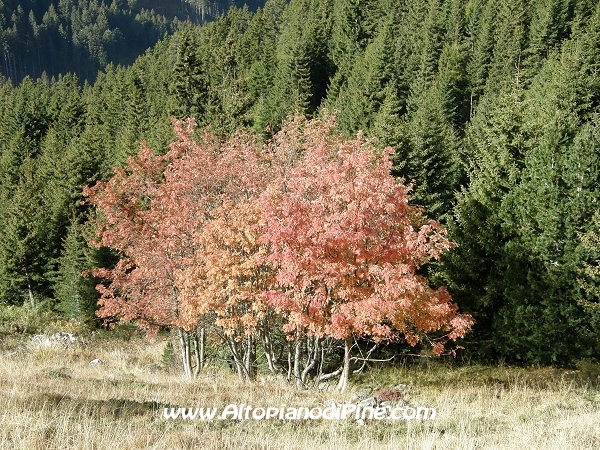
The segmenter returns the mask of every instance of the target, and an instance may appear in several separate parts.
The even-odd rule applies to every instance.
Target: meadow
[[[596,386],[597,374],[593,365],[577,370],[499,366],[461,365],[445,359],[418,358],[372,368],[358,377],[352,378],[349,390],[343,394],[329,391],[300,390],[262,374],[255,384],[243,383],[226,368],[209,365],[196,380],[187,381],[176,368],[163,363],[167,336],[148,341],[136,336],[124,338],[101,332],[89,337],[85,345],[66,348],[32,346],[28,335],[3,335],[0,348],[0,449],[10,449],[336,449],[583,449],[600,448],[600,391]],[[164,408],[225,406],[231,404],[263,406],[323,407],[333,401],[343,404],[352,401],[359,395],[392,388],[401,384],[402,401],[407,405],[435,408],[438,416],[433,420],[259,420],[166,420],[163,413]]]

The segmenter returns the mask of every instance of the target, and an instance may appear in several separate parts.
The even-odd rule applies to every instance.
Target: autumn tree
[[[106,279],[108,283],[97,285],[100,295],[98,316],[105,318],[115,317],[128,321],[135,320],[139,327],[151,335],[165,327],[176,327],[179,333],[184,371],[188,377],[192,376],[191,351],[195,356],[195,372],[199,371],[202,363],[197,334],[198,320],[192,321],[182,313],[178,287],[176,283],[177,276],[193,261],[195,248],[193,239],[195,230],[199,228],[204,218],[204,203],[198,201],[198,195],[188,189],[189,181],[198,174],[190,170],[183,179],[173,166],[174,162],[181,161],[182,156],[200,148],[189,139],[194,129],[193,119],[186,122],[175,122],[175,133],[178,139],[164,156],[156,156],[143,142],[137,157],[130,157],[128,166],[124,169],[116,169],[113,177],[108,182],[98,182],[94,187],[85,189],[84,194],[97,211],[96,225],[98,238],[94,244],[98,247],[109,247],[115,249],[121,258],[114,268],[100,268],[93,271],[93,275]],[[197,155],[195,160],[207,169],[206,160]]]
[[[175,121],[175,133],[178,137],[164,156],[156,156],[144,143],[137,158],[130,158],[126,170],[117,169],[112,179],[85,191],[89,201],[97,207],[98,215],[96,222],[99,238],[95,245],[114,248],[123,257],[113,269],[96,269],[93,274],[109,280],[108,286],[102,284],[97,287],[101,294],[99,315],[104,318],[115,317],[128,321],[135,320],[141,328],[151,334],[165,327],[174,327],[179,330],[184,370],[188,377],[197,375],[203,360],[204,324],[210,323],[230,349],[238,374],[244,379],[252,379],[255,371],[255,332],[268,330],[263,321],[270,319],[266,304],[259,298],[269,273],[258,259],[264,246],[259,243],[258,225],[260,215],[252,201],[263,190],[269,173],[277,173],[272,164],[263,164],[253,138],[242,132],[224,143],[208,131],[195,140],[191,137],[196,123],[192,119],[185,122]],[[193,364],[190,352],[195,355]]]
[[[378,154],[374,147],[359,134],[355,139],[345,141],[334,129],[334,121],[329,119],[308,121],[298,120],[287,124],[278,138],[283,145],[290,140],[300,145],[302,160],[260,197],[265,224],[262,239],[271,246],[267,260],[277,270],[276,277],[279,289],[267,292],[268,301],[288,319],[284,330],[290,334],[334,338],[344,343],[344,357],[338,388],[343,391],[347,387],[354,339],[367,336],[378,342],[404,339],[411,345],[428,338],[426,333],[442,330],[444,334],[436,340],[430,339],[434,352],[439,355],[444,351],[444,342],[462,337],[473,322],[471,316],[459,314],[446,289],[430,287],[427,280],[419,274],[419,268],[453,246],[445,237],[445,230],[435,221],[426,219],[419,208],[408,204],[408,189],[391,176],[390,148]]]
[[[191,321],[196,317],[209,315],[214,318],[214,326],[229,349],[237,372],[241,379],[251,380],[255,377],[257,344],[261,342],[270,369],[274,372],[280,371],[275,350],[273,336],[275,318],[272,308],[263,300],[263,292],[271,286],[272,271],[265,261],[267,247],[260,242],[260,224],[261,214],[256,200],[265,189],[268,182],[281,171],[282,159],[268,149],[259,146],[255,137],[241,132],[220,145],[218,152],[213,153],[210,169],[214,175],[204,183],[212,188],[214,195],[205,195],[203,201],[207,202],[205,221],[195,234],[194,244],[197,249],[193,263],[182,273],[178,283],[182,290],[182,303]],[[190,185],[190,189],[197,190],[200,184],[199,180]]]

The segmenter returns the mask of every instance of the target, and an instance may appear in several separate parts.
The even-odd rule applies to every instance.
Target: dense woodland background
[[[568,365],[600,353],[599,295],[600,91],[600,4],[591,0],[290,0],[271,0],[245,8],[234,7],[214,21],[230,4],[225,2],[169,2],[25,1],[0,1],[0,43],[2,47],[0,95],[0,304],[43,304],[81,322],[91,319],[97,295],[93,288],[96,280],[81,277],[81,271],[115,260],[110,251],[90,249],[85,242],[89,207],[82,203],[82,188],[112,175],[112,166],[123,166],[128,156],[136,153],[143,138],[156,152],[165,152],[173,137],[171,118],[192,116],[224,137],[241,128],[252,130],[266,139],[279,128],[284,118],[296,112],[313,118],[326,109],[337,112],[338,128],[350,137],[361,130],[381,146],[394,146],[394,174],[413,184],[412,200],[449,229],[449,237],[458,244],[440,263],[427,268],[429,277],[439,285],[446,284],[462,312],[472,314],[478,322],[463,343],[467,357],[491,361]]]

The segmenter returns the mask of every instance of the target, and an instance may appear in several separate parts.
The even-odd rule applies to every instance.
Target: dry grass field
[[[244,384],[224,369],[209,368],[196,380],[188,382],[177,371],[162,369],[160,363],[166,341],[147,342],[137,338],[126,340],[96,338],[85,346],[66,349],[50,348],[37,349],[16,343],[0,346],[0,449],[313,449],[562,449],[600,449],[600,392],[577,373],[546,368],[531,369],[475,366],[458,367],[424,358],[420,364],[376,368],[353,380],[348,393],[301,391],[276,381],[262,378],[253,385]],[[409,405],[437,408],[436,420],[389,421],[321,420],[166,420],[162,414],[165,407],[218,407],[241,403],[260,406],[322,407],[333,399],[341,403],[349,402],[358,391],[388,388],[405,383],[404,399]],[[90,365],[93,359],[100,359],[105,363]]]

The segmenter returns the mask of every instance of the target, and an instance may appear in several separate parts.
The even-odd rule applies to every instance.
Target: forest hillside
[[[79,322],[93,321],[98,295],[94,279],[80,275],[93,267],[114,267],[117,256],[113,250],[88,246],[92,205],[83,202],[83,189],[112,177],[114,167],[124,167],[143,141],[157,154],[165,154],[175,138],[171,118],[194,117],[200,129],[209,125],[212,133],[225,139],[244,129],[266,143],[292,114],[313,118],[335,113],[338,132],[350,139],[360,132],[379,148],[393,147],[391,174],[411,185],[410,203],[422,206],[424,216],[442,223],[455,246],[440,259],[419,269],[436,287],[445,286],[462,313],[471,314],[476,322],[461,343],[468,358],[519,363],[568,365],[599,355],[600,170],[600,4],[591,0],[276,0],[245,8],[233,7],[219,17],[224,5],[199,4],[183,18],[140,1],[101,3],[96,1],[20,2],[0,1],[0,42],[2,46],[0,92],[0,305],[43,305]],[[196,13],[204,7],[217,20],[201,23]]]

